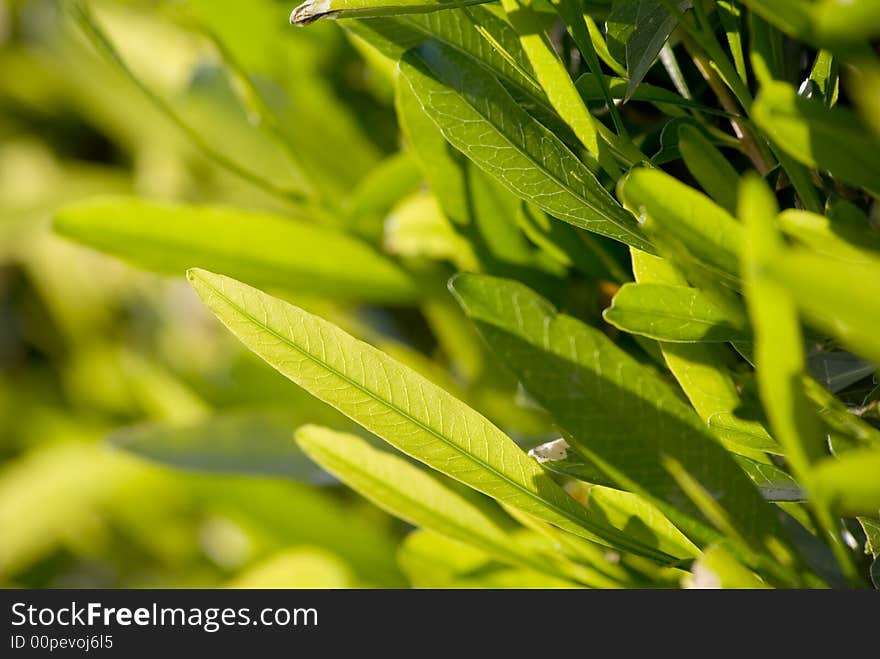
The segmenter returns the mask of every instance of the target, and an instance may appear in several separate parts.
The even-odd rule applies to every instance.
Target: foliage
[[[16,584],[86,583],[461,587],[872,587],[876,581],[880,493],[880,129],[878,125],[880,12],[871,1],[657,0],[309,0],[295,9],[275,0],[206,0],[138,2],[21,0],[3,5],[8,28],[0,58],[0,205],[8,336],[3,342],[0,405],[9,411],[0,448],[0,534],[15,539],[0,549],[0,579]],[[80,575],[86,564],[113,571],[102,579]]]

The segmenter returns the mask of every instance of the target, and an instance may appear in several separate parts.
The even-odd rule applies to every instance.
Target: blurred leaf
[[[748,331],[735,325],[727,315],[696,288],[649,283],[635,283],[622,286],[613,299],[612,304],[602,315],[606,321],[622,330],[666,342],[725,342],[733,340],[748,340]]]
[[[764,502],[726,452],[716,444],[696,415],[652,372],[614,345],[604,334],[558,312],[548,303],[518,283],[484,276],[462,274],[453,280],[452,288],[469,317],[475,322],[489,345],[517,374],[530,392],[569,434],[570,442],[621,487],[647,497],[692,539],[704,539],[718,535],[711,531],[659,459],[659,453],[676,457],[703,486],[710,489],[746,536],[759,541],[775,532],[771,514]],[[657,459],[645,458],[656,453]]]
[[[503,515],[484,506],[476,505],[423,470],[392,454],[376,449],[354,436],[315,426],[305,426],[297,431],[297,441],[307,454],[352,488],[384,509],[412,524],[447,536],[473,546],[501,561],[560,576],[551,563],[543,561],[516,543],[504,529]],[[609,585],[608,581],[598,581],[590,585]]]
[[[811,12],[815,31],[821,39],[831,42],[855,42],[880,36],[880,8],[875,0],[820,0],[811,7]]]
[[[103,198],[65,207],[56,214],[54,227],[57,232],[156,272],[180,276],[190,267],[203,266],[224,270],[255,284],[285,291],[305,292],[381,302],[401,302],[414,300],[418,292],[412,280],[402,269],[363,243],[342,233],[297,219],[218,207],[186,206],[124,198]]]
[[[428,531],[416,531],[409,534],[400,547],[398,559],[402,569],[416,588],[574,588],[571,581],[556,579],[543,573],[521,568],[510,568],[492,561],[490,556],[472,547],[447,537]]]
[[[305,457],[293,441],[294,424],[284,414],[246,413],[224,413],[192,424],[144,424],[123,428],[112,433],[107,439],[112,446],[155,462],[184,470],[285,478],[319,484],[331,482],[326,473]]]
[[[767,588],[766,584],[739,562],[720,543],[708,547],[695,563],[689,576],[685,578],[683,585],[687,588],[700,589],[760,589]]]
[[[747,248],[744,253],[743,278],[746,285],[746,295],[755,335],[755,353],[756,375],[762,400],[775,435],[785,449],[796,473],[805,474],[809,464],[825,454],[825,442],[815,413],[801,384],[806,367],[803,354],[803,339],[794,304],[787,291],[767,279],[766,272],[770,263],[780,261],[782,241],[774,229],[773,220],[777,213],[776,201],[763,181],[756,177],[745,179],[740,189],[740,213],[747,230]]]
[[[356,583],[347,565],[336,556],[320,548],[300,547],[278,553],[246,569],[227,584],[226,588],[249,589],[339,589],[354,587]]]
[[[880,250],[880,233],[871,229],[865,217],[847,211],[844,205],[833,206],[828,217],[800,210],[790,209],[783,211],[778,217],[780,228],[799,243],[820,254],[851,262],[870,262],[872,258],[877,258]]]
[[[449,221],[442,213],[435,200],[431,195],[420,193],[406,198],[389,213],[385,222],[384,246],[389,253],[407,257],[422,257],[434,260],[447,260],[456,264],[461,270],[477,270],[477,261],[468,242],[455,232]]]
[[[838,458],[827,458],[816,464],[814,471],[811,475],[810,482],[817,495],[826,499],[835,511],[845,516],[866,515],[876,515],[880,508],[880,480],[877,476],[880,471],[880,451],[869,449],[861,449],[847,452]]]
[[[241,341],[284,375],[400,450],[478,490],[578,535],[655,555],[652,549],[644,548],[598,520],[566,494],[504,434],[476,412],[414,372],[321,319],[234,280],[201,270],[191,270],[187,276],[205,303]]]
[[[741,238],[741,227],[732,216],[704,195],[660,170],[642,168],[633,170],[623,182],[620,194],[627,204],[639,213],[656,221],[663,231],[672,234],[695,257],[712,268],[714,273],[733,283],[738,269],[738,256]]]
[[[763,84],[752,110],[752,116],[755,122],[773,141],[780,149],[807,166],[827,171],[844,182],[864,188],[875,195],[880,195],[880,143],[864,131],[856,114],[842,107],[827,108],[820,102],[799,97],[793,87],[785,83],[776,81]]]

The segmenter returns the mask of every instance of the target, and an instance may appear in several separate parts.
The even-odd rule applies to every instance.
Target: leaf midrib
[[[532,492],[491,466],[467,452],[436,430],[416,419],[396,406],[300,347],[249,313],[210,283],[203,279],[204,284],[248,320],[260,327],[314,363],[322,367],[360,391],[423,430],[427,432],[470,461],[482,467],[524,494],[529,498],[549,508],[566,519],[584,528],[597,537],[603,539],[608,536],[608,531],[613,531],[613,536],[621,547],[629,547],[630,551],[667,561],[674,558],[648,547],[644,548],[639,545],[633,545],[628,539],[611,528],[595,531],[593,523],[577,517],[553,503],[537,496]],[[357,423],[356,420],[331,402],[330,404]],[[418,457],[401,448],[406,453],[417,459]]]
[[[627,235],[632,237],[636,247],[642,249],[652,250],[650,242],[645,238],[626,226],[621,219],[617,219],[610,215],[608,211],[596,207],[593,203],[560,179],[556,174],[548,169],[545,164],[539,163],[532,154],[518,146],[504,133],[498,129],[492,121],[462,94],[450,87],[458,97],[490,126],[493,132],[497,135],[511,148],[521,155],[537,169],[542,171],[563,190],[579,201],[585,206],[622,231]],[[565,144],[559,142],[559,146],[573,158],[581,167],[586,168],[576,155],[571,152]],[[411,80],[406,81],[423,110],[427,110],[414,89]],[[516,101],[502,86],[500,91],[516,106]],[[538,130],[548,130],[529,115],[529,119],[535,123]],[[609,195],[611,202],[608,208],[619,208],[613,203],[613,198]],[[596,222],[598,220],[580,220],[585,223]],[[608,194],[597,182],[597,188]],[[558,140],[551,132],[547,131],[553,139]],[[593,231],[585,226],[581,226],[584,229]],[[621,211],[626,212],[621,206]],[[599,192],[597,197],[603,193]]]

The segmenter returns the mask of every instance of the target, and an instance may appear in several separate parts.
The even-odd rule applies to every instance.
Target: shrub
[[[294,168],[287,182],[239,160],[224,144],[210,143],[132,71],[85,3],[68,3],[84,34],[216,163],[280,200],[281,211],[171,204],[133,198],[101,198],[65,207],[56,214],[55,231],[150,270],[187,277],[203,302],[242,343],[291,381],[355,422],[360,429],[303,425],[296,432],[297,445],[312,461],[374,503],[420,529],[405,541],[400,564],[419,585],[865,587],[878,580],[876,556],[880,548],[880,391],[873,364],[880,362],[880,105],[880,71],[874,39],[880,37],[880,9],[872,1],[502,0],[500,4],[469,0],[310,0],[292,12],[296,24],[335,18],[371,66],[374,75],[392,85],[402,148],[351,185],[355,145],[305,151],[272,101],[271,90],[240,58],[248,50],[220,9],[195,16],[262,128]],[[218,443],[216,424],[184,444],[156,431],[125,437],[128,450],[167,462],[208,469],[217,464],[268,474],[312,467],[285,442],[260,442],[249,425],[233,426]],[[374,347],[294,303],[316,296],[379,308],[410,319],[403,330],[347,329],[370,339]],[[489,559],[509,567],[482,577],[474,567]]]

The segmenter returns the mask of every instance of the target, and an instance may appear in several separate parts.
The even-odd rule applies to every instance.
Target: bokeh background
[[[203,308],[183,278],[153,276],[52,234],[51,217],[58,206],[98,194],[124,194],[288,212],[283,201],[221,168],[188,138],[142,91],[89,42],[62,3],[49,0],[1,0],[0,5],[0,587],[289,586],[407,586],[397,558],[405,527],[304,464],[292,478],[241,475],[180,470],[139,458],[115,447],[143,428],[175,428],[221,412],[226,415],[212,433],[218,442],[232,425],[262,441],[292,442],[292,429],[304,420],[344,422],[244,351]],[[88,3],[136,75],[196,131],[204,144],[281,187],[297,181],[284,153],[255,121],[234,75],[217,51],[217,37],[266,93],[311,172],[331,197],[351,193],[376,165],[399,150],[389,72],[379,60],[371,67],[335,24],[316,25],[305,31],[287,25],[292,3],[266,0],[119,1]],[[345,325],[398,338],[428,336],[421,314],[394,308],[359,309],[325,300],[298,300]],[[382,232],[381,214],[364,218],[364,232]],[[415,348],[425,354],[435,349],[429,337]]]
[[[287,25],[292,3],[273,0],[90,0],[87,4],[130,73],[86,31],[67,2],[55,0],[0,0],[0,587],[386,587],[468,585],[468,573],[480,573],[478,585],[530,585],[526,571],[510,584],[502,568],[472,549],[411,529],[334,482],[296,450],[293,430],[306,421],[354,431],[351,423],[310,397],[246,351],[203,307],[181,273],[160,277],[65,239],[52,230],[53,213],[63,206],[98,195],[120,195],[266,211],[323,222],[382,249],[424,281],[425,295],[368,305],[301,294],[294,300],[426,374],[526,444],[554,438],[546,417],[519,392],[515,380],[498,368],[449,296],[428,294],[473,258],[451,230],[423,185],[419,166],[401,144],[394,111],[393,65],[330,21],[299,29]],[[587,296],[550,265],[542,266],[557,290],[598,319],[601,292],[594,285]],[[334,211],[317,218],[285,194],[303,188],[305,177]],[[502,247],[526,264],[539,260],[535,247],[519,234]],[[533,586],[548,583],[537,574]],[[241,436],[251,440],[243,453]]]

